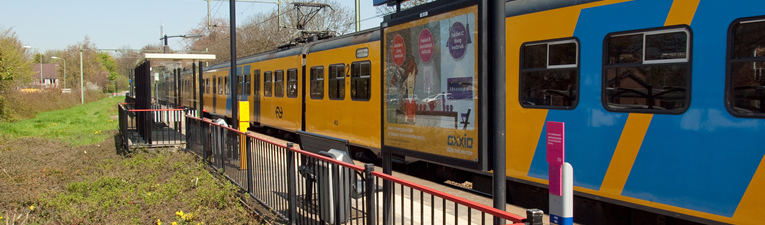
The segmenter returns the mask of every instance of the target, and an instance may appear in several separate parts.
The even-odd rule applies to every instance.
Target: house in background
[[[59,80],[60,75],[57,69],[58,64],[42,64],[42,82],[40,79],[40,71],[41,67],[40,64],[34,64],[32,67],[34,73],[32,77],[35,81],[33,87],[38,89],[43,88],[59,88],[60,82],[60,78]]]

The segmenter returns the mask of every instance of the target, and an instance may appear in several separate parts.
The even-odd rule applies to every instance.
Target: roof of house
[[[57,64],[42,64],[43,74],[43,78],[48,79],[54,78],[58,79],[60,76],[59,72],[56,65],[59,65]],[[39,79],[40,75],[40,68],[41,70],[40,64],[33,64],[33,73],[34,71],[33,78]]]

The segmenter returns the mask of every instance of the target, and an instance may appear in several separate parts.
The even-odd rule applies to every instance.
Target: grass
[[[113,98],[106,98],[83,105],[79,105],[66,109],[39,113],[35,118],[7,123],[0,123],[0,136],[13,139],[23,137],[43,137],[60,141],[78,146],[100,143],[107,139],[109,136],[105,131],[117,129],[118,123],[116,104],[124,101],[124,97],[117,97]]]
[[[109,98],[63,110],[41,113],[36,118],[0,125],[0,161],[0,224],[152,224],[177,222],[181,224],[258,224],[263,223],[241,204],[237,187],[219,176],[206,170],[204,164],[193,156],[173,149],[151,150],[140,150],[128,155],[117,154],[115,138],[117,134],[116,103],[123,98]]]

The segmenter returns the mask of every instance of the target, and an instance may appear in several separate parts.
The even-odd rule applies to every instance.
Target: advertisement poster
[[[392,147],[464,160],[478,161],[478,140],[476,127],[477,89],[477,6],[473,6],[389,27],[384,30],[385,64],[383,71],[385,75],[383,128],[384,144]]]

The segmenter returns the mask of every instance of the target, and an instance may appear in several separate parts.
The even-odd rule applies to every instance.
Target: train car
[[[258,122],[253,122],[253,126],[272,131],[283,131],[284,134],[289,134],[297,130],[302,130],[302,125],[304,92],[303,87],[303,61],[302,46],[296,47],[282,49],[257,55],[253,57],[248,57],[239,65],[244,65],[249,68],[248,71],[253,75],[253,79],[260,82],[252,82],[253,90],[257,90],[258,94],[254,94],[259,98],[257,99],[253,98],[249,100],[251,111],[250,118],[255,118]]]
[[[229,99],[230,86],[228,85],[229,79],[229,67],[224,63],[212,66],[204,72],[202,77],[205,83],[204,87],[205,93],[202,95],[205,113],[214,118],[231,118],[231,103]]]
[[[539,0],[535,1],[510,1],[506,5],[507,180],[537,188],[546,188],[548,172],[545,157],[545,123],[551,121],[564,122],[566,127],[566,161],[574,166],[575,195],[592,201],[613,204],[635,211],[601,210],[601,216],[621,215],[632,218],[610,221],[615,224],[628,222],[663,223],[662,216],[644,217],[642,211],[704,223],[756,224],[765,200],[765,148],[758,143],[765,133],[765,110],[762,105],[765,82],[761,71],[765,66],[765,16],[762,1],[714,1]],[[246,113],[252,126],[287,132],[299,130],[346,139],[358,147],[376,151],[380,149],[381,92],[380,37],[379,28],[340,37],[241,58],[236,71],[242,92],[239,99],[249,102]],[[228,90],[229,62],[205,67],[202,85],[205,112],[214,117],[231,118]],[[158,84],[160,102],[171,102],[170,78]],[[471,176],[475,187],[486,186],[485,173],[470,171],[462,178]],[[511,198],[523,198],[514,184],[509,189]]]
[[[541,187],[547,184],[548,168],[545,159],[545,123],[549,121],[565,122],[566,132],[566,161],[573,165],[576,195],[637,209],[704,223],[759,224],[765,201],[765,148],[761,143],[765,130],[765,114],[762,106],[764,81],[761,72],[765,58],[765,1],[537,1],[515,1],[507,3],[506,35],[507,95],[507,174],[509,179]],[[651,224],[667,221],[632,213],[621,216]],[[619,215],[620,211],[601,212]],[[617,225],[625,221],[610,221]]]
[[[307,46],[303,76],[306,82],[305,113],[305,126],[302,130],[309,132],[348,140],[354,146],[369,150],[359,152],[368,153],[379,152],[380,146],[380,122],[374,122],[380,120],[380,74],[380,34],[379,29],[374,29],[361,32]]]

